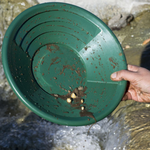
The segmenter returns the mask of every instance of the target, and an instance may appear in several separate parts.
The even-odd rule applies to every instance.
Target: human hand
[[[125,80],[129,81],[129,86],[126,93],[125,94],[122,100],[134,100],[140,102],[150,102],[150,71],[144,68],[136,66],[130,65],[128,65],[128,70],[123,70],[116,72],[112,74],[111,75],[111,79],[114,81],[118,81]]]

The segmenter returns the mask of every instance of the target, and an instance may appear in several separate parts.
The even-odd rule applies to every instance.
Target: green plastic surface
[[[126,81],[116,82],[111,81],[110,76],[113,72],[123,69],[126,69],[126,60],[122,48],[117,39],[110,29],[98,18],[89,12],[79,7],[64,3],[47,3],[34,6],[26,10],[16,17],[7,30],[3,41],[2,52],[2,57],[5,74],[12,88],[21,101],[30,109],[38,115],[52,122],[65,125],[78,126],[91,124],[102,119],[111,113],[116,107],[120,101],[126,89]],[[73,107],[72,103],[76,105],[76,103],[73,98],[71,104],[60,97],[58,98],[54,97],[54,95],[65,95],[70,91],[71,93],[74,89],[80,87],[87,88],[84,95],[79,98],[84,99],[83,103],[77,105],[77,107]],[[80,110],[82,106],[86,110]]]

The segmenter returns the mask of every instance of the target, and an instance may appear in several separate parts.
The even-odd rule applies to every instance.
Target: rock
[[[108,23],[109,28],[111,28],[113,30],[118,30],[124,27],[132,21],[134,17],[132,14],[118,14],[116,15],[109,20]]]
[[[125,49],[129,49],[130,47],[131,46],[127,45],[123,48]]]

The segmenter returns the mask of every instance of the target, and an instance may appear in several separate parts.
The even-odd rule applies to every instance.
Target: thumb
[[[137,74],[138,73],[127,70],[120,70],[122,71],[114,72],[115,73],[111,74],[111,78],[113,81],[117,81],[126,80],[132,82],[134,81],[137,75]]]

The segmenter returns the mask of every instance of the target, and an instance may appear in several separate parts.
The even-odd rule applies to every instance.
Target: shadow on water
[[[148,44],[147,44],[142,53],[141,58],[140,66],[145,68],[149,70],[150,70],[150,43]]]
[[[52,125],[51,124],[50,122],[47,122],[33,113],[30,113],[24,120],[23,122],[19,123],[17,121],[19,118],[19,116],[7,117],[1,117],[0,122],[0,150],[46,150],[51,149],[52,145],[51,138],[52,135],[49,133],[50,131],[48,127]],[[47,130],[47,132],[44,131]]]

